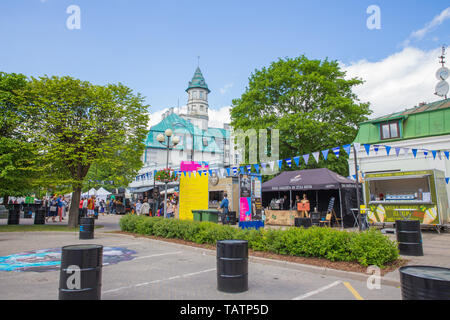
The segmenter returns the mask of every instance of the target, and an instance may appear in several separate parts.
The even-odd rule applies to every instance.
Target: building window
[[[395,122],[390,122],[382,124],[381,124],[380,128],[381,140],[397,138],[401,137],[400,136],[399,124],[396,120]]]
[[[204,92],[200,91],[200,99],[203,99],[203,93]]]

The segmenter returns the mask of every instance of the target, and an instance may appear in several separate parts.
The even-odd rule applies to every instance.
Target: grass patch
[[[79,227],[71,228],[67,227],[67,225],[1,225],[0,228],[0,232],[42,232],[46,231],[69,232],[77,232],[79,231]],[[102,228],[104,227],[101,225],[95,225],[95,229]]]

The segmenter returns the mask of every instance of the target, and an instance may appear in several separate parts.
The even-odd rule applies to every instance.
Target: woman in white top
[[[171,218],[173,217],[174,209],[173,205],[170,200],[167,200],[167,209],[166,207],[167,213],[167,218]]]
[[[143,204],[141,205],[140,210],[140,214],[143,215],[149,215],[150,210],[150,206],[148,202],[147,203],[147,199],[145,199]]]
[[[139,201],[136,203],[136,213],[137,215],[141,215],[141,211],[140,213],[142,205],[141,200],[137,200]]]

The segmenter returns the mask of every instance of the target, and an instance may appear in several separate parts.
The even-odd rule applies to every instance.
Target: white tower
[[[208,95],[210,92],[203,76],[199,67],[198,66],[190,83],[186,91],[188,93],[187,114],[186,119],[195,125],[204,130],[208,130],[208,119],[209,121],[208,113]]]

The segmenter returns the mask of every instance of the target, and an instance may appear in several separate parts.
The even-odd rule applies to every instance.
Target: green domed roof
[[[189,83],[189,85],[186,91],[193,88],[202,88],[207,90],[209,94],[210,91],[207,85],[199,67],[197,67],[197,68],[192,79]]]

